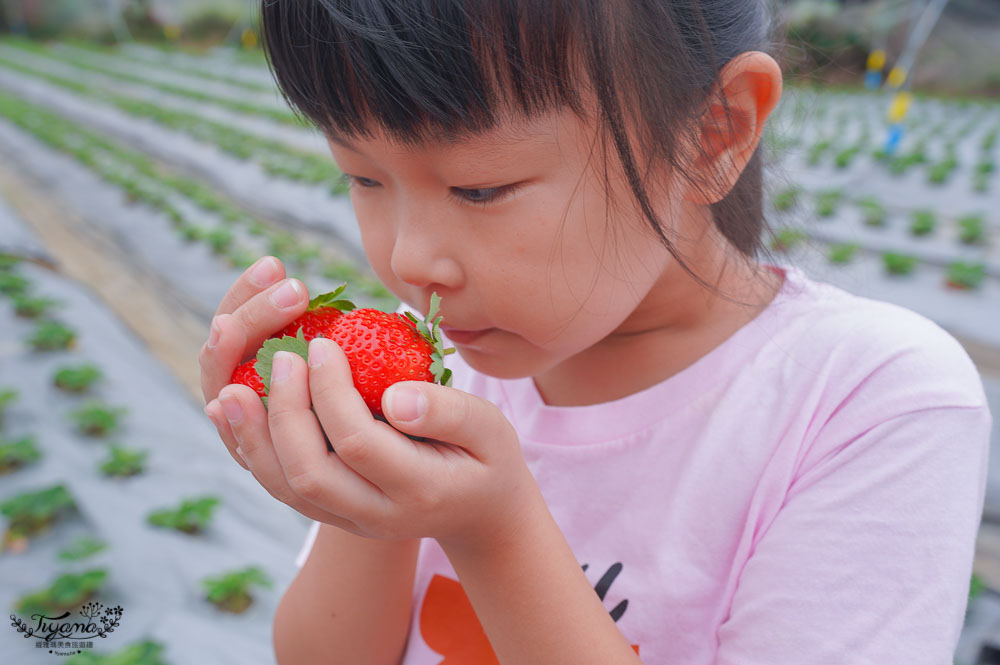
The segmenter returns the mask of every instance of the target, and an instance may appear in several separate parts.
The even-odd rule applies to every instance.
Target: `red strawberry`
[[[261,397],[266,397],[267,393],[264,386],[264,382],[256,370],[257,359],[253,358],[236,367],[229,382],[246,385],[254,389],[257,394]]]
[[[332,292],[324,294],[311,299],[307,310],[279,332],[272,336],[272,338],[280,338],[284,336],[296,337],[298,330],[302,327],[304,337],[307,342],[312,340],[317,334],[331,326],[335,320],[342,316],[344,310],[350,310],[355,307],[350,301],[337,299],[346,287],[345,283]]]
[[[382,417],[381,396],[389,386],[399,381],[414,380],[433,382],[437,379],[431,365],[444,354],[438,337],[437,348],[426,322],[421,322],[428,334],[424,335],[410,319],[399,314],[383,312],[375,309],[366,308],[349,312],[338,318],[324,336],[336,341],[346,354],[352,373],[355,386],[374,415]]]
[[[325,330],[316,330],[316,335],[331,339],[343,349],[350,365],[355,387],[361,394],[373,415],[382,418],[381,397],[390,384],[406,380],[420,380],[450,385],[451,372],[443,366],[443,356],[455,352],[454,348],[444,349],[438,328],[441,316],[435,319],[440,301],[436,293],[432,295],[430,311],[426,319],[422,321],[408,313],[404,316],[368,308],[346,312],[335,318]],[[258,354],[258,368],[265,384],[269,385],[273,354],[279,350],[289,350],[307,359],[308,347],[304,331],[300,330],[297,335],[267,340]]]

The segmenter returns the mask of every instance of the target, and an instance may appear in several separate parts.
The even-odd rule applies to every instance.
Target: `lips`
[[[449,340],[457,344],[470,344],[491,330],[492,328],[476,330],[464,330],[456,329],[441,325],[441,329],[445,334]]]

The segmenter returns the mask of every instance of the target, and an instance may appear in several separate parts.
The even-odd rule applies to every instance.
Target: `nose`
[[[437,285],[451,289],[459,287],[463,278],[462,269],[454,254],[461,248],[454,242],[454,234],[449,232],[440,224],[424,222],[418,219],[410,218],[399,223],[391,257],[390,266],[396,278],[407,284],[421,288]]]

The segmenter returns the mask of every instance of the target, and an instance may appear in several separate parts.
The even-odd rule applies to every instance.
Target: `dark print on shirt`
[[[427,646],[445,658],[437,665],[500,665],[471,604],[458,581],[435,574],[426,589],[419,621],[420,632]],[[623,565],[619,562],[611,566],[595,585],[595,591],[602,602],[614,581],[622,571]],[[628,604],[627,599],[617,604],[609,613],[616,623],[625,612]],[[639,654],[639,645],[631,645],[635,652]],[[586,571],[589,564],[585,564],[581,567]]]

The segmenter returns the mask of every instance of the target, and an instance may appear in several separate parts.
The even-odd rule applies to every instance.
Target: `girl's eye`
[[[479,206],[484,207],[492,203],[498,202],[509,197],[520,187],[519,183],[515,184],[492,188],[482,189],[473,189],[451,188],[450,195],[464,202]]]
[[[375,181],[367,178],[351,175],[343,172],[340,177],[341,181],[349,186],[353,186],[356,184],[361,187],[368,188],[374,187],[379,184]]]

